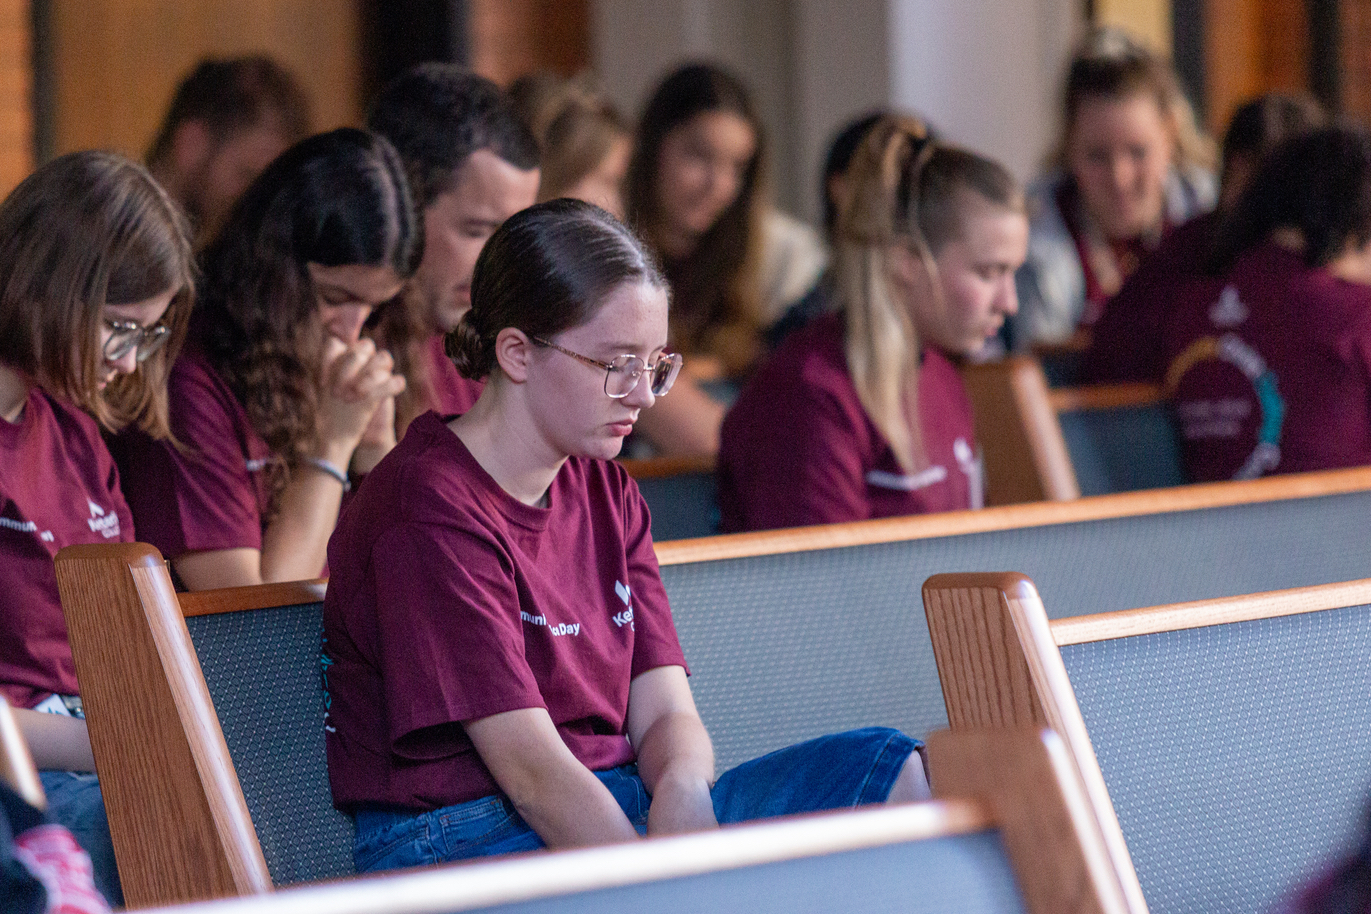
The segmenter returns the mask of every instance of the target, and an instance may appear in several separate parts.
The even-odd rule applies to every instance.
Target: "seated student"
[[[120,490],[119,475],[99,432],[134,424],[154,438],[168,434],[166,373],[184,335],[192,294],[192,258],[186,223],[177,206],[142,167],[112,153],[82,152],[61,157],[36,170],[0,204],[0,554],[4,572],[0,609],[0,685],[38,765],[53,820],[71,830],[92,858],[99,888],[114,905],[121,902],[114,857],[85,723],[55,575],[54,554],[69,544],[134,541],[133,520]]]
[[[1177,415],[1187,471],[1198,482],[1371,464],[1371,133],[1360,127],[1331,127],[1290,138],[1267,157],[1217,236],[1217,283],[1186,285],[1163,327],[1166,385]]]
[[[1266,154],[1287,137],[1322,126],[1326,118],[1321,108],[1312,99],[1268,93],[1243,105],[1236,111],[1223,138],[1219,207],[1186,223],[1166,237],[1155,252],[1148,255],[1106,306],[1091,335],[1091,342],[1081,365],[1081,379],[1087,383],[1135,381],[1161,383],[1166,367],[1162,332],[1168,311],[1182,296],[1182,285],[1216,281],[1208,272],[1216,232]]]
[[[682,360],[666,351],[668,294],[663,278],[636,238],[609,214],[581,201],[562,199],[536,205],[510,218],[488,241],[475,267],[471,308],[448,343],[465,375],[490,377],[477,403],[461,417],[422,415],[358,493],[330,542],[331,579],[324,607],[329,713],[326,738],[334,803],[356,817],[355,862],[361,872],[539,848],[597,844],[713,827],[719,822],[927,795],[916,742],[896,731],[872,728],[820,739],[744,764],[714,780],[713,750],[690,695],[682,654],[655,559],[644,501],[614,457],[637,420],[671,389]]]
[[[982,474],[969,402],[953,360],[977,352],[1017,308],[1012,273],[1022,263],[1029,233],[1020,188],[1003,167],[972,152],[927,140],[922,122],[892,115],[870,129],[850,169],[851,196],[839,222],[834,278],[841,312],[823,316],[792,336],[753,377],[725,420],[719,466],[719,497],[725,533],[979,507],[983,504]]]
[[[603,95],[588,74],[569,80],[547,73],[522,77],[510,87],[510,99],[541,146],[541,180],[538,192],[538,201],[567,197],[595,203],[620,219],[624,218],[623,188],[632,146],[632,131],[623,117]]]
[[[251,55],[237,58],[202,60],[177,87],[166,115],[145,157],[149,170],[189,214],[195,226],[198,248],[212,240],[243,191],[278,155],[310,133],[309,103],[303,89],[291,74],[268,56]]]
[[[1014,349],[1063,345],[1081,349],[1105,304],[1140,261],[1173,228],[1214,205],[1214,183],[1209,171],[1213,155],[1196,127],[1193,114],[1168,64],[1121,32],[1098,28],[1085,39],[1069,65],[1064,96],[1063,136],[1056,156],[1060,168],[1029,187],[1031,232],[1028,257],[1017,278],[1020,313],[1008,326]]]
[[[159,548],[184,586],[196,590],[318,577],[324,567],[326,546],[352,475],[366,474],[394,444],[393,399],[405,381],[392,373],[391,355],[358,335],[374,307],[395,297],[419,258],[419,228],[399,159],[385,139],[358,130],[342,129],[307,139],[276,160],[248,190],[205,258],[204,278],[188,345],[170,373],[171,425],[176,444],[129,430],[112,443],[141,540]]]
[[[674,72],[655,90],[642,115],[628,175],[626,198],[629,220],[662,264],[673,291],[671,342],[688,360],[675,398],[643,417],[639,431],[658,454],[715,455],[725,406],[709,393],[708,382],[740,383],[762,353],[762,331],[810,288],[824,267],[825,253],[813,232],[771,208],[767,201],[764,131],[745,86],[727,72],[708,64],[691,64]]]
[[[443,341],[469,307],[472,270],[483,244],[506,218],[535,202],[540,177],[538,145],[503,92],[492,82],[452,64],[428,63],[413,68],[389,83],[373,104],[368,127],[391,141],[405,166],[416,206],[422,214],[424,243],[421,263],[404,291],[404,308],[383,310],[375,336],[396,356],[398,373],[404,375],[408,385],[397,402],[397,436],[402,437],[411,420],[431,408],[445,414],[466,412],[481,393],[481,380],[460,377],[445,354]]]

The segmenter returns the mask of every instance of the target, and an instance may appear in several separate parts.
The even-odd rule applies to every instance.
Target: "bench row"
[[[891,725],[920,736],[946,724],[949,718],[920,601],[919,584],[934,571],[1010,567],[1030,572],[1055,617],[1366,576],[1371,569],[1362,523],[1371,496],[1371,470],[1342,472],[924,518],[666,544],[658,550],[702,715],[714,736],[721,767],[820,733],[869,724]],[[59,557],[59,575],[98,758],[118,758],[126,734],[139,733],[140,763],[101,771],[121,859],[146,861],[147,885],[126,874],[129,899],[161,900],[236,893],[350,872],[348,820],[330,810],[319,724],[319,590],[276,588],[270,601],[290,608],[223,613],[244,597],[229,592],[176,596],[156,553],[143,546],[72,550]],[[120,848],[118,819],[179,824]],[[237,864],[166,868],[164,861],[209,847]],[[113,710],[145,680],[149,695],[122,719]],[[195,794],[242,798],[235,804],[190,803]],[[185,668],[189,683],[167,684],[165,671]],[[148,745],[162,754],[148,765]]]

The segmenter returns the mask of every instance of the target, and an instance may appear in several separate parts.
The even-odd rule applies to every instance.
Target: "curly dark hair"
[[[1304,244],[1303,257],[1309,267],[1324,267],[1352,246],[1361,247],[1371,241],[1371,131],[1357,125],[1344,124],[1316,130],[1285,140],[1268,155],[1220,228],[1211,269],[1222,272],[1242,253],[1266,240],[1278,228],[1297,229]]]
[[[384,138],[364,131],[345,128],[305,139],[278,158],[244,193],[220,236],[206,253],[203,289],[195,318],[195,330],[211,363],[245,407],[252,426],[287,467],[295,465],[313,443],[316,427],[317,362],[324,335],[308,266],[387,265],[403,280],[415,272],[421,253],[417,217],[398,155]]]

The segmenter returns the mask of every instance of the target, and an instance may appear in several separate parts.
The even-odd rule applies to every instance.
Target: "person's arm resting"
[[[462,723],[484,764],[519,813],[550,849],[600,845],[637,839],[638,834],[605,785],[568,750],[545,708],[525,708]]]
[[[77,718],[13,707],[12,711],[16,724],[28,745],[36,767],[40,770],[52,770],[94,772],[95,765],[86,722]]]
[[[630,691],[627,725],[630,740],[638,755],[639,772],[652,799],[647,832],[651,835],[704,830],[717,827],[710,790],[714,777],[714,756],[711,741],[695,707],[684,669],[679,666],[665,666],[648,670],[632,680]]]

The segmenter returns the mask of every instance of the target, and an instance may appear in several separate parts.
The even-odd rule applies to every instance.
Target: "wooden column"
[[[0,0],[0,198],[8,194],[33,168],[33,86],[29,3],[24,0]]]

